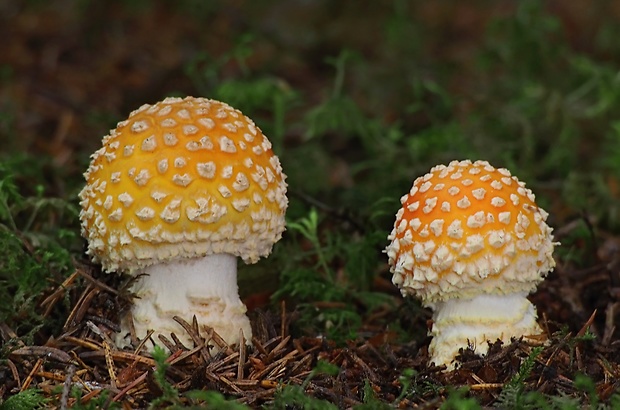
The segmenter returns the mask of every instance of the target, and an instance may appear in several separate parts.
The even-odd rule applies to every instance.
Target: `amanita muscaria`
[[[285,177],[278,158],[272,151],[270,142],[250,119],[225,103],[203,98],[167,98],[153,105],[144,105],[133,112],[103,139],[103,146],[91,156],[92,161],[85,175],[87,183],[80,194],[82,234],[88,241],[88,254],[106,270],[142,274],[132,289],[137,295],[131,310],[137,336],[143,338],[149,330],[154,330],[154,341],[160,334],[169,337],[173,331],[184,344],[192,345],[191,339],[173,318],[176,314],[190,323],[195,315],[199,325],[213,327],[228,344],[238,343],[241,330],[246,340],[251,340],[252,330],[237,288],[237,256],[248,264],[268,255],[284,230],[287,204]],[[125,345],[130,326],[125,316],[117,342]]]
[[[393,229],[388,238],[391,242],[386,250],[393,275],[393,283],[399,287],[403,295],[416,295],[424,305],[433,309],[432,341],[429,348],[430,362],[454,368],[453,361],[459,350],[471,344],[478,353],[485,354],[488,350],[488,341],[500,340],[508,344],[513,337],[542,335],[542,331],[537,322],[537,311],[527,297],[555,265],[552,255],[555,244],[550,227],[546,223],[548,213],[536,205],[534,194],[506,169],[493,167],[488,162],[464,160],[437,166],[425,175],[416,179],[410,192],[401,198],[402,208],[398,211]]]

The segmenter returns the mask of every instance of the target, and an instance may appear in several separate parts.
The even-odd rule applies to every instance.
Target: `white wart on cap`
[[[429,348],[432,363],[453,368],[452,362],[460,347],[475,346],[477,352],[484,354],[488,348],[487,341],[501,340],[508,344],[512,337],[542,334],[536,320],[536,310],[526,297],[555,265],[552,255],[554,246],[552,230],[546,223],[547,213],[536,205],[534,194],[505,168],[495,168],[485,161],[472,162],[467,160],[434,167],[428,174],[416,179],[410,192],[401,198],[402,207],[397,213],[394,228],[388,238],[391,242],[386,249],[394,281],[404,295],[414,295],[420,298],[424,305],[434,309],[433,339]]]
[[[239,111],[222,102],[201,98],[166,98],[155,105],[144,105],[132,113],[103,139],[103,146],[92,155],[92,161],[85,175],[87,184],[80,194],[82,234],[88,241],[88,254],[107,271],[123,271],[131,273],[147,273],[145,279],[139,281],[135,290],[139,297],[132,311],[138,336],[143,336],[149,328],[165,335],[174,330],[178,337],[183,331],[170,317],[177,313],[189,321],[196,314],[199,323],[213,327],[230,343],[237,343],[240,327],[249,341],[251,330],[243,305],[237,295],[235,256],[249,264],[268,255],[284,230],[287,204],[285,176],[268,140],[251,120]],[[176,298],[181,297],[185,302],[172,301],[165,293],[173,286]],[[212,281],[227,292],[202,286]],[[234,296],[228,294],[229,286],[234,288]],[[227,317],[230,310],[237,319]]]

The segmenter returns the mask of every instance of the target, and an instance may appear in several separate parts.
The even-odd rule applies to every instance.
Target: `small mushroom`
[[[174,332],[184,344],[192,344],[191,338],[173,318],[176,314],[191,323],[194,314],[202,330],[207,326],[211,327],[230,345],[239,343],[240,329],[248,342],[253,333],[244,306],[238,295],[237,278],[237,256],[248,264],[268,255],[284,230],[287,204],[285,176],[268,140],[254,123],[239,111],[222,102],[201,98],[166,98],[153,105],[144,105],[133,112],[103,139],[103,146],[92,155],[92,161],[85,175],[86,185],[80,193],[82,234],[88,241],[87,253],[107,271],[121,271],[140,276],[131,290],[137,295],[131,310],[137,336],[143,339],[149,330],[154,330],[154,339]],[[123,317],[117,341],[119,345],[127,344],[128,317]]]
[[[428,174],[416,179],[410,192],[401,198],[402,208],[398,211],[393,229],[388,238],[391,242],[386,248],[394,284],[400,288],[403,296],[412,295],[419,297],[424,305],[433,309],[432,341],[429,348],[430,362],[453,369],[453,360],[460,349],[472,344],[478,353],[487,354],[489,341],[499,340],[508,344],[513,337],[540,335],[542,331],[537,322],[537,311],[527,297],[556,265],[552,256],[554,245],[552,230],[546,223],[548,213],[536,205],[534,194],[506,169],[493,167],[488,162],[464,160],[434,167]]]

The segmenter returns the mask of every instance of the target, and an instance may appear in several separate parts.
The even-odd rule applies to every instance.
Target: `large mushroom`
[[[410,192],[401,198],[402,207],[397,213],[394,228],[388,238],[391,242],[386,250],[393,275],[393,283],[399,287],[404,296],[411,294],[419,297],[424,305],[433,309],[432,341],[429,348],[430,362],[453,369],[453,361],[460,348],[471,346],[480,354],[487,354],[489,341],[499,340],[508,344],[513,337],[542,335],[535,308],[527,297],[555,265],[552,255],[554,244],[552,230],[546,223],[548,214],[536,205],[534,194],[506,169],[493,167],[488,162],[464,160],[434,167],[428,174],[416,179]]]
[[[133,112],[103,139],[103,146],[92,155],[92,161],[85,175],[87,183],[80,193],[82,234],[88,241],[87,253],[107,271],[120,271],[139,276],[132,289],[136,296],[129,315],[122,318],[122,331],[117,338],[118,345],[126,345],[132,316],[137,337],[144,338],[151,329],[156,342],[160,334],[169,337],[173,331],[185,345],[193,341],[173,318],[176,314],[191,323],[193,315],[201,327],[210,326],[230,345],[239,343],[240,330],[247,341],[251,339],[252,331],[245,307],[238,295],[237,278],[237,256],[248,264],[268,255],[284,230],[287,204],[285,176],[268,140],[251,120],[225,103],[202,98],[166,98],[153,105],[144,105]]]

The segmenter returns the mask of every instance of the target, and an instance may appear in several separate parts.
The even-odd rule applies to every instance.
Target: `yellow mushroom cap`
[[[400,287],[403,294],[413,294],[421,298],[425,305],[456,298],[470,298],[482,294],[506,294],[516,292],[531,292],[555,265],[552,255],[554,246],[552,230],[545,222],[548,214],[536,205],[534,194],[506,169],[493,167],[488,162],[464,160],[434,167],[428,174],[416,179],[410,192],[401,198],[402,207],[397,213],[394,228],[388,238],[391,242],[386,249],[395,285]]]
[[[82,234],[88,241],[88,253],[108,271],[119,270],[130,272],[165,260],[198,257],[219,253],[227,253],[240,257],[247,263],[252,263],[269,254],[274,243],[278,241],[285,228],[285,213],[287,206],[285,177],[278,158],[271,150],[271,144],[256,125],[239,111],[222,102],[201,98],[167,98],[153,105],[144,105],[133,112],[103,139],[103,146],[91,156],[92,161],[85,175],[87,184],[80,193]]]

